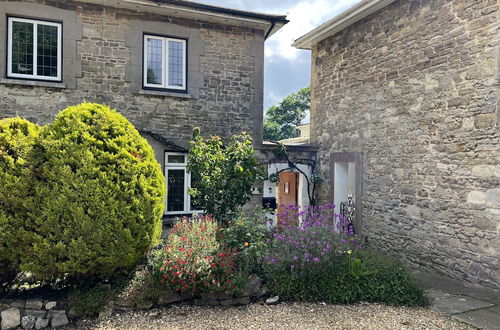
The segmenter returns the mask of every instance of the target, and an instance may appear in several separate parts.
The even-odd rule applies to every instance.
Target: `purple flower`
[[[290,267],[292,269],[296,268],[294,267],[296,266],[292,264]]]
[[[313,260],[315,263],[319,262],[319,258],[315,257],[314,256]]]

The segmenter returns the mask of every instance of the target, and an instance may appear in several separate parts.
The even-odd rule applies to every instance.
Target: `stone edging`
[[[45,300],[38,298],[23,300],[25,299],[0,299],[0,318],[1,330],[14,329],[20,327],[23,329],[33,329],[56,328],[69,324],[66,308],[67,304],[62,301]]]

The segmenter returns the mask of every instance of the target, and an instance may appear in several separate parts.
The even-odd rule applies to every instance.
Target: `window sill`
[[[66,89],[67,87],[66,83],[56,82],[41,81],[29,80],[16,79],[6,78],[0,78],[0,84],[13,85],[29,86],[34,87],[44,87],[53,88]]]
[[[192,99],[193,97],[191,94],[187,93],[179,93],[162,91],[152,90],[141,90],[137,93],[140,95],[154,96],[167,97],[172,97],[188,99]]]

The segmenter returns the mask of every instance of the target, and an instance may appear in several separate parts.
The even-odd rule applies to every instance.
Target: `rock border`
[[[158,292],[156,301],[151,301],[136,303],[132,297],[119,297],[109,302],[104,310],[99,313],[99,319],[110,317],[115,312],[126,312],[134,310],[143,310],[175,303],[184,304],[193,304],[199,306],[231,306],[246,305],[259,300],[267,294],[267,289],[263,284],[262,279],[254,275],[249,280],[247,287],[241,292],[237,294],[226,292],[177,292],[165,289]],[[41,298],[30,298],[28,299],[0,299],[0,330],[8,330],[21,328],[27,330],[53,329],[65,326],[76,319],[69,306],[68,300],[49,300]]]
[[[27,330],[33,329],[58,328],[69,324],[68,313],[66,310],[68,305],[66,301],[44,300],[40,298],[31,298],[29,299],[0,299],[0,329],[5,330],[21,328]]]

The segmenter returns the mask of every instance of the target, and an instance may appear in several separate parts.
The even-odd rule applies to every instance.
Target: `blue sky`
[[[277,103],[285,96],[310,84],[310,51],[304,50],[298,50],[290,46],[293,41],[322,23],[354,5],[361,0],[230,0],[194,0],[199,2],[226,7],[276,14],[286,14],[290,22],[266,41],[265,60],[264,110]]]

